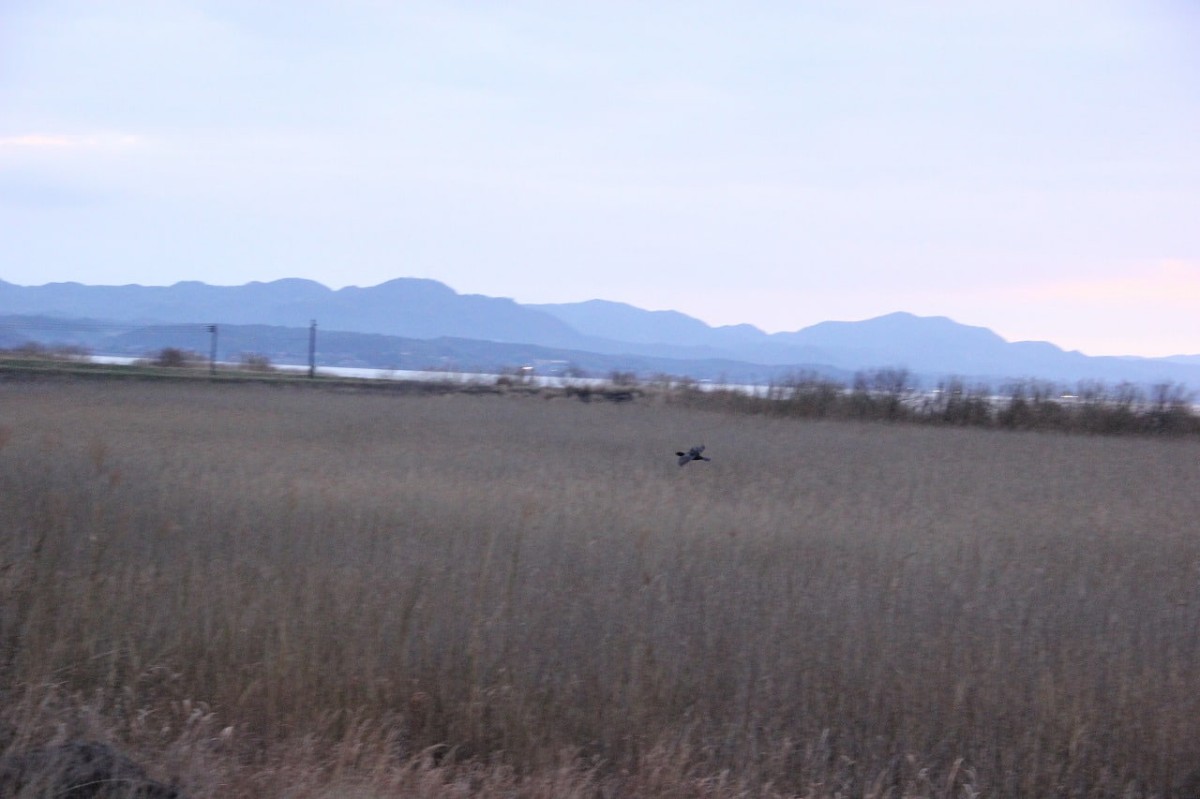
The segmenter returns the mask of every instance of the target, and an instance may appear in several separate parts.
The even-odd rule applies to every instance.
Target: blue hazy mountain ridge
[[[192,280],[168,286],[89,286],[77,283],[53,283],[28,288],[0,281],[0,314],[40,314],[67,318],[92,317],[149,324],[182,322],[306,326],[314,319],[325,329],[426,338],[444,336],[556,346],[577,346],[586,343],[582,335],[551,315],[525,308],[510,299],[458,294],[434,279],[400,278],[370,288],[348,287],[335,291],[313,281],[297,279],[250,283],[240,286],[214,286]]]
[[[962,324],[945,317],[919,317],[903,311],[858,322],[826,321],[793,333],[776,334],[781,341],[829,352],[841,352],[841,357],[883,363],[902,363],[914,370],[925,371],[950,363],[955,371],[967,374],[1011,373],[1015,370],[1039,370],[1047,366],[1064,365],[1085,356],[1065,352],[1049,342],[1008,342],[987,328]]]
[[[695,318],[674,310],[647,311],[625,303],[596,299],[577,303],[559,304],[525,304],[529,308],[542,310],[555,316],[581,333],[602,338],[616,338],[627,342],[727,348],[739,344],[753,344],[761,342],[766,336],[764,332],[749,324],[719,327],[712,327]]]
[[[923,351],[933,352],[940,362],[948,358],[960,363],[969,363],[1008,345],[1003,339],[985,328],[962,325],[944,317],[921,317],[901,312],[858,322],[828,321],[790,333],[768,334],[753,326],[711,327],[699,320],[676,311],[646,311],[627,304],[592,299],[582,303],[526,306],[546,310],[582,333],[595,336],[607,335],[625,342],[667,344],[684,347],[702,347],[768,363],[793,359],[798,349],[810,356],[851,360],[857,362],[867,359],[882,363],[909,363]],[[1050,349],[1061,352],[1051,344],[1046,344]]]
[[[923,376],[955,375],[991,380],[1030,378],[1064,381],[1086,379],[1141,382],[1181,382],[1200,387],[1200,354],[1166,358],[1096,357],[1065,351],[1049,342],[1009,342],[986,328],[962,324],[945,317],[920,317],[903,311],[857,322],[827,321],[792,332],[769,334],[749,324],[714,327],[678,311],[652,311],[605,300],[558,304],[521,305],[512,299],[460,294],[434,279],[400,278],[375,286],[332,289],[311,280],[289,279],[221,287],[190,280],[169,286],[90,286],[77,283],[56,283],[26,287],[0,281],[0,314],[102,319],[147,325],[214,322],[233,325],[270,325],[299,328],[316,319],[322,330],[386,335],[416,339],[455,338],[678,361],[736,361],[767,366],[825,366],[844,371],[900,366]]]
[[[536,305],[586,334],[605,334],[642,345],[655,340],[673,344],[677,352],[687,347],[700,348],[709,357],[728,357],[771,365],[802,362],[825,364],[845,371],[898,366],[923,375],[960,375],[992,380],[1027,378],[1066,381],[1086,379],[1112,381],[1200,383],[1200,370],[1192,368],[1177,369],[1172,366],[1200,367],[1200,356],[1174,356],[1166,359],[1088,356],[1042,341],[1009,342],[987,328],[962,324],[943,316],[921,317],[904,311],[860,321],[826,321],[792,332],[768,334],[750,325],[714,327],[675,311],[646,311],[627,304],[593,300],[579,303]]]

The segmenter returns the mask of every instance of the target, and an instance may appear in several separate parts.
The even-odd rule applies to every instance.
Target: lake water
[[[503,375],[488,373],[477,373],[325,366],[318,366],[317,371],[320,375],[368,379],[403,381],[474,383],[492,384],[502,377],[519,380],[543,387],[585,387],[598,388],[610,386],[611,381],[603,378],[552,376],[539,375],[535,373],[520,375]],[[710,381],[700,381],[695,385],[702,390],[729,389],[760,396],[766,394],[767,386],[718,384]],[[129,357],[95,355],[88,358],[91,362],[101,364],[130,365],[146,359]],[[275,369],[289,372],[308,373],[308,365],[272,364]],[[239,367],[238,363],[217,361],[218,367],[231,369]]]
[[[356,378],[402,381],[481,383],[493,383],[502,377],[518,380],[518,376],[483,373],[477,373],[325,366],[318,366],[316,372],[321,375]],[[519,379],[541,386],[552,387],[569,386],[586,387],[597,387],[608,385],[609,381],[599,378],[546,376],[531,374],[519,376]],[[88,358],[91,362],[99,364],[130,365],[146,359],[129,357],[95,355]],[[272,364],[273,368],[285,372],[308,373],[308,365],[282,364]],[[230,369],[239,367],[239,363],[218,361],[218,367]]]

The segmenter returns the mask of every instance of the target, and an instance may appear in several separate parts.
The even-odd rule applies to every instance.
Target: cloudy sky
[[[990,327],[1010,340],[1042,339],[1092,354],[1200,354],[1200,5],[1193,0],[925,2],[891,0],[720,2],[503,2],[171,0],[1,0],[0,5],[0,279],[27,286],[56,281],[165,285],[184,279],[224,285],[302,276],[336,288],[411,276],[439,279],[459,291],[544,303],[602,298],[683,311],[712,324],[751,323],[771,332],[904,310]]]

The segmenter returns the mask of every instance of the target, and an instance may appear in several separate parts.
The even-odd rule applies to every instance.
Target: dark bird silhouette
[[[705,445],[693,446],[687,453],[680,451],[675,453],[678,457],[678,463],[681,467],[692,461],[710,461],[711,459],[700,454],[705,450]]]

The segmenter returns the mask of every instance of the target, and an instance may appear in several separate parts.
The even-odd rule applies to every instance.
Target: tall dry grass
[[[9,748],[81,735],[111,739],[149,759],[160,775],[181,777],[193,796],[706,796],[1186,796],[1200,758],[1200,443],[810,422],[712,413],[643,403],[589,405],[529,397],[384,397],[256,386],[0,385],[0,714]],[[672,451],[703,441],[714,461],[676,467]]]

